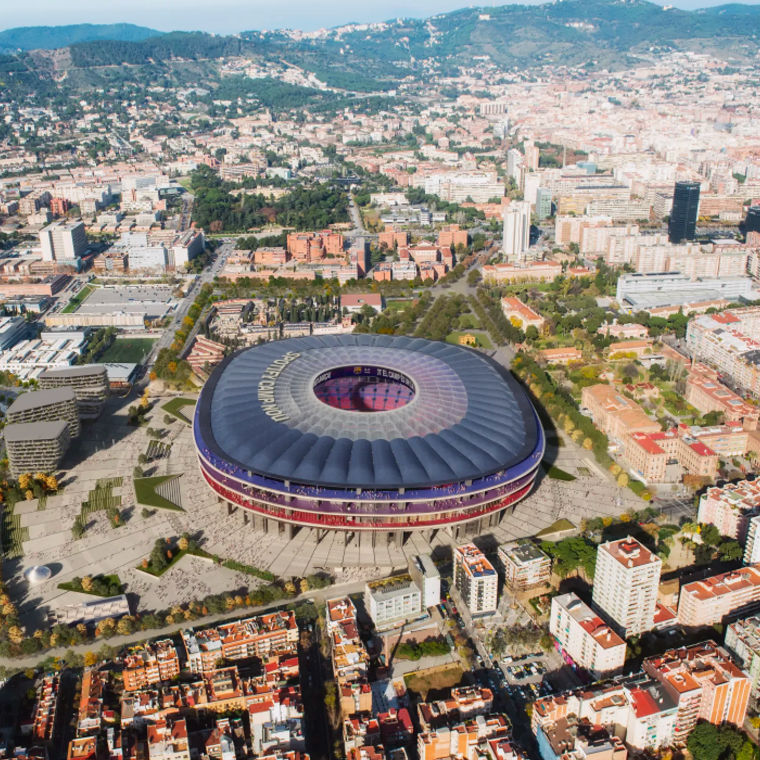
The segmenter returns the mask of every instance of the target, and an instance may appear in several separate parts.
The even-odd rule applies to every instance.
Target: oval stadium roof
[[[266,343],[231,355],[216,368],[203,390],[196,411],[196,437],[220,457],[260,476],[333,488],[392,489],[441,485],[482,477],[515,465],[533,453],[539,439],[538,419],[527,396],[508,371],[481,353],[445,343],[405,337],[354,334],[342,336],[313,336]],[[414,398],[404,406],[381,413],[338,409],[321,401],[314,392],[315,381],[323,372],[340,367],[378,367],[402,373],[414,383]]]

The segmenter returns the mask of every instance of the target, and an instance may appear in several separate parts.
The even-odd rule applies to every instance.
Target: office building
[[[751,565],[729,572],[720,574],[686,584],[681,588],[678,609],[678,621],[685,626],[704,626],[722,622],[727,616],[750,610],[760,604],[760,565]]]
[[[29,329],[29,325],[23,317],[0,317],[0,350],[4,351],[11,348],[26,336]]]
[[[678,243],[684,240],[693,240],[695,236],[696,223],[699,209],[700,186],[699,182],[677,182],[674,189],[673,202],[668,229],[668,235],[670,243]]]
[[[49,473],[57,469],[69,445],[70,440],[67,421],[59,420],[52,421],[13,423],[9,424],[3,429],[11,475],[17,479],[21,474],[41,472]]]
[[[498,576],[492,564],[488,561],[483,553],[472,543],[454,548],[454,582],[456,588],[473,616],[493,613],[497,608],[498,586]]]
[[[498,557],[503,570],[506,584],[514,591],[520,592],[549,583],[551,572],[551,558],[533,543],[527,542],[521,544],[513,543],[501,545],[498,549]]]
[[[502,249],[505,256],[509,261],[524,261],[530,242],[531,205],[526,201],[512,201],[504,212],[503,227],[503,245]]]
[[[46,390],[32,391],[19,395],[8,408],[6,414],[7,422],[12,423],[43,422],[62,420],[68,424],[70,438],[78,437],[80,430],[80,423],[75,393],[71,387],[63,387]]]
[[[726,628],[725,643],[726,648],[735,660],[737,665],[750,677],[750,694],[752,699],[756,701],[760,698],[760,616],[755,615],[735,621]]]
[[[578,666],[588,670],[597,677],[602,677],[620,670],[625,662],[626,644],[599,616],[574,593],[570,592],[552,598],[549,629],[564,653]]]
[[[76,399],[80,419],[95,419],[100,415],[107,399],[109,390],[109,384],[107,372],[105,365],[82,365],[69,367],[43,370],[38,377],[38,385],[41,390],[69,387],[73,389]]]
[[[88,246],[84,223],[80,221],[70,222],[57,221],[43,228],[40,232],[40,239],[43,261],[76,262],[86,251]]]
[[[418,617],[423,613],[422,596],[420,589],[410,575],[407,574],[370,582],[365,585],[364,600],[366,609],[378,629],[394,626],[398,624]]]
[[[599,544],[593,590],[593,603],[611,619],[624,637],[638,635],[653,628],[662,560],[635,539],[630,536],[624,539]]]
[[[751,688],[750,678],[733,661],[726,650],[709,641],[694,645],[670,650],[663,654],[645,659],[642,666],[643,671],[661,683],[678,707],[673,743],[682,743],[700,719],[718,726],[727,723],[741,728],[745,719]]]
[[[425,554],[413,556],[409,563],[409,572],[412,578],[420,589],[422,597],[422,606],[424,610],[428,609],[439,604],[441,597],[441,587],[440,574],[430,555]]]

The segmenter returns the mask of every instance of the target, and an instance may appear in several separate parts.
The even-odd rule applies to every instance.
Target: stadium
[[[315,336],[270,342],[231,354],[216,368],[201,392],[193,423],[193,433],[202,476],[229,513],[242,513],[243,521],[259,529],[292,537],[296,528],[345,531],[368,531],[404,541],[406,531],[431,531],[445,527],[455,536],[474,534],[498,523],[500,516],[531,491],[544,450],[544,432],[529,398],[508,371],[482,353],[449,344],[405,337],[353,334],[340,336]]]

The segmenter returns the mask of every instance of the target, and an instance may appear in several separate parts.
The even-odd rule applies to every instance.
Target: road
[[[178,305],[171,323],[163,332],[161,336],[154,345],[144,365],[149,369],[154,363],[159,351],[170,346],[173,341],[175,332],[188,312],[203,285],[212,282],[219,274],[223,268],[227,259],[234,247],[234,242],[230,240],[225,240],[216,251],[216,256],[211,265],[204,269],[202,273],[196,277],[182,300]],[[146,383],[147,372],[141,383]]]

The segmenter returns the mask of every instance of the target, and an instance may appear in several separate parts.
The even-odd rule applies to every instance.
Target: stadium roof
[[[538,420],[529,399],[508,371],[484,355],[462,347],[418,339],[380,335],[349,335],[345,336],[314,336],[267,343],[228,356],[215,370],[202,392],[196,411],[196,436],[213,454],[255,474],[280,480],[334,488],[388,489],[425,487],[450,484],[497,473],[530,457],[539,442]],[[321,401],[314,392],[315,380],[330,369],[357,367],[383,368],[401,373],[414,383],[414,397],[407,405],[380,413],[337,409]],[[271,396],[260,401],[262,381]]]

